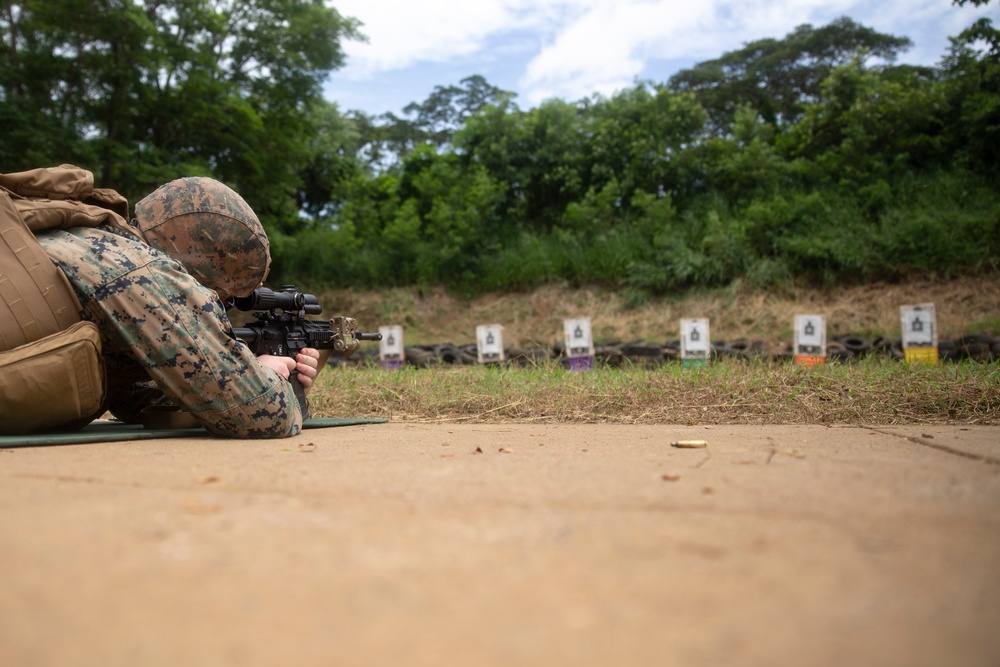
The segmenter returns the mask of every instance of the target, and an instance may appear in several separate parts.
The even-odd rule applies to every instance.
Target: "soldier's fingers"
[[[284,357],[271,355],[262,355],[257,357],[258,362],[280,374],[284,378],[289,378],[291,372],[297,365],[295,360],[288,357]]]
[[[309,360],[313,363],[298,363],[295,368],[298,372],[300,381],[304,384],[302,385],[307,387],[318,374],[318,369],[315,360],[311,359]]]
[[[307,348],[302,351],[295,357],[299,365],[307,365],[313,368],[318,368],[319,353],[318,350]]]

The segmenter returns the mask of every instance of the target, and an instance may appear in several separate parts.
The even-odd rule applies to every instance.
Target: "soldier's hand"
[[[297,371],[297,377],[303,388],[307,393],[319,371],[319,351],[312,348],[305,348],[296,355],[295,360],[289,357],[270,355],[261,355],[257,357],[258,362],[280,374],[284,378],[288,379],[293,371]]]
[[[297,354],[295,360],[296,364],[294,368],[298,371],[298,377],[305,391],[308,392],[319,372],[319,360],[320,354],[318,350],[311,348],[305,348]]]
[[[257,356],[257,359],[260,364],[273,370],[286,379],[290,377],[291,371],[297,367],[296,361],[288,357],[271,355],[265,355]]]

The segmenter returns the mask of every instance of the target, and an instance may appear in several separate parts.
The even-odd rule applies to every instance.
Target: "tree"
[[[629,203],[636,192],[644,192],[659,196],[669,193],[675,196],[680,185],[679,156],[692,141],[700,135],[707,119],[706,113],[690,93],[679,94],[661,85],[651,87],[640,83],[607,99],[595,98],[586,109],[591,145],[591,180],[596,187],[603,187],[606,182],[613,181],[620,185],[623,203]]]
[[[460,80],[461,86],[437,86],[428,98],[422,103],[412,102],[403,109],[405,115],[417,115],[411,125],[423,135],[424,140],[439,148],[451,142],[454,133],[472,116],[488,105],[495,104],[503,100],[513,99],[515,94],[501,89],[488,83],[482,75],[473,75]]]
[[[167,180],[184,175],[213,175],[242,192],[267,225],[295,226],[297,217],[296,195],[300,187],[298,172],[308,163],[315,105],[322,100],[321,81],[345,60],[340,41],[358,37],[356,20],[345,18],[319,0],[34,0],[4,3],[0,15],[0,121],[15,130],[5,136],[0,149],[0,168],[11,170],[61,162],[76,162],[93,170],[100,185],[117,188],[133,201]]]
[[[355,109],[347,114],[355,122],[358,133],[358,146],[357,155],[368,171],[373,175],[399,165],[402,159],[424,141],[424,135],[413,122],[389,112],[374,116]]]
[[[929,169],[939,166],[944,158],[942,137],[947,106],[942,86],[915,77],[906,83],[888,80],[878,73],[865,69],[859,60],[834,69],[823,85],[821,100],[809,107],[804,117],[778,142],[789,156],[805,158],[816,166],[815,173],[822,178],[857,185],[884,179],[904,169]]]
[[[589,184],[589,153],[590,137],[587,131],[584,112],[579,106],[555,98],[528,112],[522,112],[507,99],[499,105],[488,107],[468,120],[464,128],[455,137],[456,150],[462,155],[468,167],[482,166],[496,182],[503,184],[506,190],[503,207],[507,216],[517,220],[526,227],[545,230],[557,225],[568,203],[577,199],[585,193]]]
[[[694,68],[679,72],[670,78],[669,85],[674,91],[691,91],[710,114],[710,132],[721,137],[730,131],[737,108],[742,104],[750,104],[766,122],[779,126],[793,125],[803,114],[806,106],[819,99],[821,83],[836,66],[844,64],[857,56],[865,60],[877,58],[891,63],[900,51],[912,45],[908,38],[879,33],[844,17],[818,29],[806,24],[800,26],[781,40],[769,38],[749,43],[741,49],[726,53],[720,58],[697,64]]]
[[[308,161],[299,172],[300,184],[296,198],[299,212],[316,220],[328,220],[336,216],[347,197],[348,186],[351,181],[361,175],[362,169],[356,157],[359,139],[357,124],[340,113],[336,104],[321,101],[314,104],[309,121],[314,130],[307,147]]]
[[[982,18],[977,21],[955,38],[951,38],[951,47],[942,62],[952,112],[948,124],[955,145],[954,150],[967,158],[975,169],[996,173],[1000,160],[1000,31],[996,30],[989,19]]]
[[[459,85],[437,86],[423,103],[412,102],[403,109],[404,115],[413,118],[401,118],[390,112],[373,117],[357,110],[351,113],[361,128],[361,143],[358,153],[373,173],[399,164],[412,152],[422,145],[429,144],[439,150],[449,147],[455,134],[472,117],[488,106],[510,102],[516,95],[491,85],[479,74],[463,78]]]

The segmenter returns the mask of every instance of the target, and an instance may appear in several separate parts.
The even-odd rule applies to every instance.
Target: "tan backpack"
[[[108,224],[135,234],[127,224],[128,202],[114,190],[94,189],[92,172],[70,165],[0,175],[0,434],[20,434],[44,429],[82,426],[101,414],[106,396],[106,381],[97,326],[80,318],[81,306],[65,275],[49,258],[33,233],[39,231]]]

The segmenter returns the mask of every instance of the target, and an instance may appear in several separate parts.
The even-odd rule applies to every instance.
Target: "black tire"
[[[988,344],[979,342],[970,342],[962,344],[956,346],[956,350],[965,358],[976,361],[980,361],[987,362],[993,359],[992,350]]]
[[[543,348],[521,348],[513,346],[505,349],[505,356],[510,362],[518,365],[524,367],[536,365],[543,363],[549,358],[549,354],[547,350]]]
[[[957,345],[963,345],[973,343],[990,345],[994,343],[994,339],[992,336],[985,334],[968,334],[960,337],[956,342]]]
[[[404,348],[405,362],[410,365],[421,367],[425,367],[439,364],[440,360],[434,352],[433,349],[429,349],[424,347],[411,346]]]
[[[619,368],[625,363],[625,357],[620,348],[613,346],[599,346],[595,348],[595,357],[597,362],[612,367]]]
[[[833,340],[844,345],[845,348],[850,351],[856,356],[861,356],[869,354],[873,348],[872,343],[866,339],[859,336],[851,335],[841,335],[833,337]]]
[[[459,347],[449,343],[436,346],[433,351],[443,364],[454,365],[462,363],[462,353]]]
[[[729,344],[743,357],[748,358],[755,358],[763,355],[766,351],[766,346],[765,342],[761,340],[740,338]]]
[[[629,357],[646,357],[655,359],[663,357],[663,345],[641,341],[626,344],[621,347],[622,353]]]
[[[710,359],[719,359],[730,358],[740,356],[740,352],[730,346],[728,342],[719,340],[720,341],[713,340],[711,342]]]
[[[956,341],[956,347],[959,353],[966,358],[977,361],[986,362],[991,361],[995,356],[992,349],[994,337],[984,334],[971,334],[963,336]]]
[[[747,339],[741,338],[727,343],[726,346],[730,349],[738,353],[748,353],[754,350],[754,343]]]
[[[840,361],[841,362],[854,360],[856,355],[843,344],[837,341],[828,341],[826,347],[826,355],[828,360]]]
[[[477,344],[474,343],[468,344],[458,347],[461,353],[460,358],[461,359],[460,363],[466,365],[473,365],[478,364],[478,348]]]
[[[891,349],[892,341],[886,337],[880,336],[872,340],[871,344],[872,346],[872,352],[879,355],[887,356],[891,356]]]
[[[939,341],[938,348],[939,360],[944,361],[953,362],[961,360],[962,354],[957,347],[954,341],[950,340]]]

